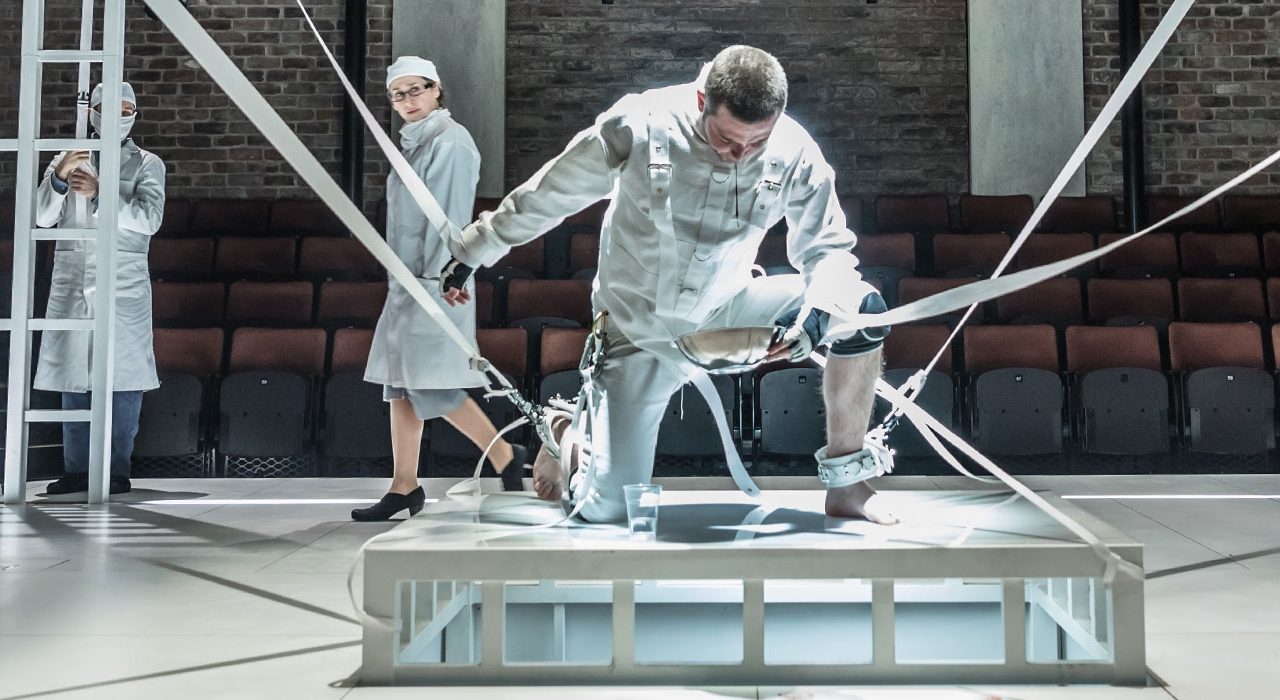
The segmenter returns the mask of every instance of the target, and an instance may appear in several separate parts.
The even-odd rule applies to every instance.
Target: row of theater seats
[[[1071,324],[1133,325],[1143,323],[1163,328],[1171,321],[1216,322],[1280,320],[1280,278],[1261,280],[1254,278],[1181,278],[1174,281],[1162,278],[1136,279],[1095,278],[1084,281],[1074,278],[1053,278],[986,303],[970,318],[969,323],[1003,323],[1008,324],[1049,323],[1060,327]],[[896,286],[883,289],[884,295],[902,305],[972,282],[966,279],[905,277],[895,280]],[[958,318],[959,311],[934,320],[948,323]]]
[[[1074,450],[1087,454],[1168,457],[1175,449],[1194,460],[1212,462],[1217,455],[1250,456],[1265,462],[1275,446],[1275,379],[1265,370],[1268,363],[1261,329],[1254,323],[1207,324],[1175,322],[1168,327],[1167,355],[1163,353],[1158,332],[1151,326],[1068,326],[1062,334],[1049,325],[965,327],[960,348],[943,352],[919,401],[934,416],[967,432],[981,451],[993,455],[1037,455],[1058,459]],[[897,385],[928,364],[951,331],[944,325],[921,325],[896,327],[886,342],[886,378]],[[921,437],[909,427],[900,433],[894,447],[907,457],[933,454]],[[1280,326],[1270,326],[1271,348],[1280,336]]]
[[[358,282],[326,281],[316,284],[306,281],[278,282],[235,281],[229,284],[221,282],[153,282],[153,320],[157,327],[256,326],[285,327],[313,326],[331,329],[343,327],[373,327],[381,311],[388,291],[387,282]],[[493,282],[478,281],[475,301],[478,326],[521,325],[533,328],[549,325],[589,325],[591,317],[591,281],[582,279],[553,280],[513,278],[496,288],[502,293],[496,296]]]
[[[984,304],[970,322],[1078,324],[1115,324],[1135,321],[1166,325],[1171,321],[1211,322],[1280,320],[1280,278],[1239,278],[1121,279],[1095,278],[1085,281],[1068,277],[1051,279]],[[387,292],[386,282],[264,282],[240,281],[227,285],[220,282],[157,282],[153,284],[154,322],[158,327],[261,326],[372,327],[380,314]],[[587,280],[512,279],[503,287],[504,297],[495,299],[493,284],[479,281],[475,302],[479,326],[508,325],[545,326],[558,319],[582,326],[589,325],[591,315],[590,284]],[[902,277],[881,291],[903,305],[968,283],[966,279]]]
[[[879,196],[865,217],[859,200],[842,200],[849,222],[862,222],[861,231],[888,232],[961,232],[966,233],[1019,232],[1034,213],[1035,203],[1028,195],[990,196],[962,194],[952,204],[946,194],[924,194],[901,196]],[[1161,227],[1159,231],[1262,231],[1280,229],[1280,196],[1225,195]],[[1120,231],[1117,203],[1112,197],[1096,196],[1060,197],[1052,205],[1038,226],[1039,231],[1106,233]],[[1147,222],[1155,224],[1192,204],[1198,196],[1148,195],[1144,201]]]
[[[957,346],[943,351],[919,398],[919,405],[993,456],[1039,456],[1039,468],[1072,454],[1166,458],[1179,453],[1197,459],[1225,455],[1267,456],[1275,448],[1275,380],[1266,370],[1262,334],[1256,323],[1208,324],[1174,322],[1168,329],[1168,360],[1164,359],[1157,330],[1149,326],[1069,326],[1062,333],[1047,325],[966,327]],[[388,469],[390,452],[386,410],[379,387],[362,381],[372,331],[342,328],[330,336],[320,329],[239,328],[227,336],[221,328],[156,330],[156,355],[164,380],[161,389],[146,394],[135,454],[140,464],[184,462],[234,477],[356,473],[361,468]],[[813,365],[776,364],[739,377],[714,377],[724,406],[709,409],[693,391],[673,396],[660,430],[658,455],[700,457],[716,465],[720,447],[711,410],[723,410],[743,451],[760,465],[771,455],[802,459],[824,443],[825,416],[817,386],[821,374]],[[538,360],[530,362],[523,328],[479,330],[478,347],[519,388],[540,400],[576,394],[580,379],[577,369],[586,329],[548,328],[541,336]],[[885,347],[886,378],[898,385],[929,363],[950,332],[937,324],[901,326],[891,333]],[[428,431],[428,458],[476,458],[479,452],[440,420]],[[913,428],[904,425],[894,433],[893,446],[905,460],[933,454]],[[479,399],[498,426],[516,417],[506,401]],[[1268,335],[1280,339],[1279,324]]]
[[[228,333],[220,328],[156,329],[155,348],[163,386],[146,394],[134,456],[140,474],[170,475],[216,473],[229,476],[276,476],[316,474],[389,473],[391,451],[387,409],[378,386],[362,381],[372,338],[372,330],[343,328],[329,335],[322,329],[241,328]],[[481,329],[477,335],[479,350],[523,392],[545,401],[555,395],[575,396],[581,379],[577,369],[587,330],[549,327],[540,337],[536,364],[527,349],[527,335],[523,328]],[[709,410],[699,411],[677,404],[663,428],[662,451],[683,455],[715,454],[720,442],[706,428],[713,425]],[[437,420],[427,431],[428,459],[462,459],[474,462],[480,453],[445,422]],[[479,390],[473,392],[497,426],[505,425],[516,417],[509,403],[501,399],[485,400]],[[733,409],[733,384],[723,377],[716,379],[729,408]],[[516,440],[529,440],[527,430],[515,433]]]
[[[1035,201],[1028,195],[991,196],[964,194],[954,197],[940,194],[884,195],[871,199],[869,207],[856,195],[840,199],[851,227],[860,232],[1018,232],[1033,214]],[[346,231],[326,205],[316,200],[190,199],[169,198],[160,235],[172,237],[345,235]],[[1199,230],[1259,231],[1280,229],[1280,209],[1275,196],[1225,195],[1163,228],[1170,231]],[[1117,201],[1110,196],[1060,197],[1038,226],[1043,231],[1104,233],[1120,230]],[[1194,202],[1194,196],[1148,195],[1144,202],[1148,222],[1156,222]],[[597,204],[570,218],[568,223],[599,226],[603,206]],[[12,234],[9,225],[13,220],[13,196],[0,198],[0,234]],[[500,200],[478,197],[474,212],[494,209]],[[385,201],[378,205],[374,223],[381,231],[385,218]]]
[[[1207,277],[1257,276],[1280,273],[1280,232],[1254,233],[1189,232],[1180,234],[1152,233],[1128,242],[1095,261],[1090,261],[1070,272],[1073,276],[1150,277],[1202,276]],[[1011,248],[1012,237],[1001,233],[971,234],[933,234],[888,233],[859,236],[855,251],[863,268],[901,270],[909,274],[970,278],[990,276]],[[1120,234],[1042,233],[1030,235],[1016,253],[1008,272],[1064,260],[1114,243],[1125,237]],[[768,270],[787,266],[784,236],[768,236],[763,243],[758,262]]]

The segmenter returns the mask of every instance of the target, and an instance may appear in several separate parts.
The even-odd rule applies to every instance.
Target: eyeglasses
[[[387,94],[392,103],[400,102],[409,97],[416,97],[420,95],[425,91],[434,87],[436,83],[428,82],[424,84],[411,86],[407,90],[401,91],[392,91]]]

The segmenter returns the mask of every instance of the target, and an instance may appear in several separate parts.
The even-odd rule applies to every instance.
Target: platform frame
[[[834,552],[822,549],[706,547],[659,542],[634,544],[622,538],[617,547],[541,546],[527,557],[507,546],[431,551],[430,542],[416,548],[374,543],[366,550],[363,600],[366,613],[361,678],[364,684],[494,685],[647,684],[722,685],[936,683],[1098,684],[1139,685],[1146,683],[1143,581],[1118,577],[1109,588],[1101,585],[1099,557],[1084,543],[1057,542],[1025,546],[975,546],[911,548],[890,545]],[[850,579],[871,582],[872,661],[858,664],[766,664],[764,650],[765,581],[828,581]],[[740,664],[639,664],[635,662],[636,581],[741,581],[743,646]],[[992,662],[899,662],[895,657],[895,583],[938,579],[1000,582],[1004,659]],[[612,609],[612,664],[506,663],[504,633],[507,583],[542,582],[515,592],[522,602],[551,602],[572,592],[572,587],[546,585],[565,581],[596,582],[595,590],[609,590]],[[1109,660],[1028,662],[1027,612],[1046,614],[1066,635],[1085,643],[1099,632],[1110,642]],[[479,659],[470,664],[399,664],[397,656],[404,645],[420,644],[455,620],[463,620],[468,634],[479,634],[478,644],[465,639],[466,648],[480,648]],[[1042,496],[1095,533],[1126,561],[1142,566],[1142,547],[1099,520],[1049,493]],[[415,631],[405,620],[417,619],[421,605],[431,606],[432,623]],[[1082,618],[1070,611],[1082,603],[1091,609]],[[478,609],[480,622],[472,626],[470,616]],[[401,587],[398,582],[420,582],[417,587]]]

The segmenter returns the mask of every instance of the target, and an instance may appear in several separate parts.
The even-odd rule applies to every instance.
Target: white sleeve
[[[148,153],[143,156],[143,161],[132,196],[119,195],[117,227],[148,235],[154,235],[161,226],[165,201],[165,165],[159,157]]]
[[[552,229],[567,217],[608,196],[615,186],[619,172],[631,154],[637,120],[643,120],[645,112],[636,110],[635,96],[629,96],[599,117],[594,125],[576,135],[562,153],[542,167],[537,173],[507,196],[494,213],[481,213],[480,219],[453,236],[449,243],[451,255],[472,268],[495,263],[513,247],[534,239]]]
[[[57,192],[52,185],[52,177],[58,165],[65,154],[56,155],[46,169],[36,192],[36,205],[35,219],[38,226],[47,228],[57,226],[61,220],[63,212],[67,199],[67,194]]]
[[[822,156],[816,145],[811,143],[806,149],[793,175],[786,213],[788,228],[787,248],[789,261],[802,273],[806,287],[806,301],[819,308],[834,311],[833,307],[843,308],[850,304],[856,309],[864,292],[857,266],[858,260],[852,252],[857,236],[849,228],[836,192],[834,171]]]

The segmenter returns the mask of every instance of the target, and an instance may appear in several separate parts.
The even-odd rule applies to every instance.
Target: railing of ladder
[[[3,502],[11,505],[25,503],[30,422],[86,421],[90,422],[89,503],[102,503],[108,500],[111,426],[111,396],[114,378],[116,253],[115,234],[117,228],[121,156],[120,111],[124,40],[124,0],[102,0],[102,49],[91,48],[97,0],[82,0],[80,50],[45,50],[45,0],[23,0],[18,139],[0,141],[0,149],[17,151],[11,318],[6,323],[10,338]],[[93,352],[90,366],[91,410],[32,410],[31,405],[32,363],[32,332],[50,330],[91,332]],[[37,241],[78,240],[95,251],[86,264],[96,265],[96,288],[93,319],[32,319],[36,245]],[[52,153],[64,150],[99,151],[99,197],[96,226],[88,226],[88,202],[75,192],[67,195],[77,212],[75,227],[38,230],[35,226],[35,195],[44,163]],[[76,134],[72,139],[41,138],[41,101],[44,65],[54,63],[79,63]],[[85,108],[88,103],[90,66],[100,62],[104,104],[101,139],[88,139]]]

